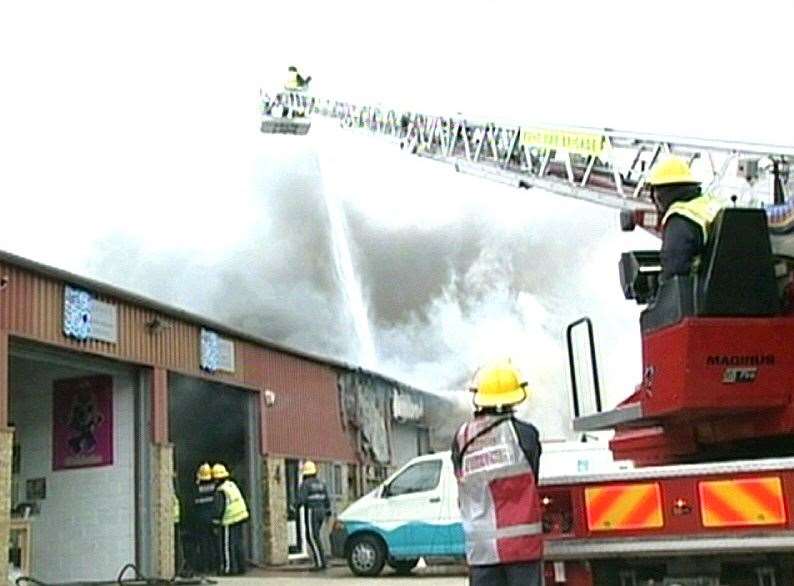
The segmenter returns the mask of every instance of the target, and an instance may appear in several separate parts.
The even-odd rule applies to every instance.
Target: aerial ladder
[[[314,117],[331,119],[345,129],[390,139],[406,153],[448,164],[455,170],[519,188],[535,188],[620,210],[621,227],[627,230],[639,226],[659,235],[661,223],[645,183],[653,163],[670,153],[686,158],[711,193],[726,200],[726,209],[719,214],[696,273],[661,282],[658,251],[633,251],[622,254],[619,273],[625,297],[646,306],[640,321],[643,349],[642,381],[615,409],[602,410],[590,319],[576,320],[567,330],[575,431],[614,430],[610,446],[616,459],[630,459],[637,467],[616,472],[586,474],[545,480],[540,487],[544,510],[546,583],[576,586],[794,586],[794,261],[794,202],[791,198],[794,147],[657,135],[610,129],[518,124],[355,103],[315,96],[294,85],[262,98],[261,131],[267,134],[308,134]],[[572,341],[576,329],[586,328],[590,346],[595,412],[583,413]]]
[[[306,90],[283,90],[273,95],[265,94],[262,100],[262,133],[307,135],[311,126],[311,116],[335,120],[341,127],[389,139],[411,154],[449,164],[456,170],[519,188],[535,187],[561,195],[615,208],[640,212],[635,216],[645,228],[655,229],[657,218],[645,184],[648,171],[661,156],[672,154],[683,156],[700,169],[705,181],[728,197],[736,195],[743,202],[768,207],[770,217],[770,228],[777,232],[787,231],[794,222],[794,214],[786,196],[794,179],[790,171],[794,156],[794,146],[759,144],[680,137],[597,128],[509,124],[491,120],[472,119],[459,114],[450,115],[434,114],[372,104],[361,104],[310,95]]]

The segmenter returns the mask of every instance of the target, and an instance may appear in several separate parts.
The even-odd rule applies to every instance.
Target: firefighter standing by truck
[[[533,425],[516,420],[513,408],[527,397],[526,385],[517,369],[508,362],[501,362],[480,369],[475,378],[474,391],[475,418],[458,429],[452,447],[452,458],[459,489],[459,501],[466,542],[466,554],[472,586],[541,586],[543,582],[543,561],[542,516],[537,487],[538,470],[541,451],[538,431]]]
[[[238,486],[231,477],[225,465],[217,463],[212,468],[212,476],[217,485],[215,496],[215,522],[218,526],[220,531],[220,575],[240,575],[246,572],[246,561],[243,549],[243,524],[250,518],[246,503]]]

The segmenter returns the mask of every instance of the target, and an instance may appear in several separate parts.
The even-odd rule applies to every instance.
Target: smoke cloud
[[[378,371],[425,390],[465,390],[475,369],[489,359],[509,357],[522,368],[533,392],[521,415],[536,423],[545,437],[570,437],[570,404],[563,332],[566,324],[587,313],[595,318],[608,404],[627,397],[639,371],[639,342],[636,307],[621,298],[616,271],[618,252],[653,242],[617,232],[616,212],[537,191],[521,191],[454,174],[451,168],[411,159],[361,136],[329,143],[321,130],[315,140],[304,147],[266,136],[252,172],[256,193],[252,207],[245,209],[247,230],[230,249],[208,256],[189,245],[200,240],[203,251],[214,233],[191,234],[189,225],[181,228],[187,236],[179,250],[150,249],[144,240],[116,237],[103,240],[94,257],[91,271],[101,278],[291,347],[359,364],[359,345],[333,264],[324,189],[331,189],[344,204],[355,265],[365,294],[378,355]],[[470,405],[469,394],[455,394],[463,411]]]

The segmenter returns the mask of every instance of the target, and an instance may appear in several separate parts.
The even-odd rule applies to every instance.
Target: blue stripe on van
[[[349,538],[361,531],[372,531],[381,536],[387,544],[390,556],[398,558],[414,558],[424,556],[452,556],[463,557],[465,553],[465,545],[463,529],[461,522],[446,524],[435,524],[423,522],[413,521],[388,530],[369,522],[353,521],[344,521]]]

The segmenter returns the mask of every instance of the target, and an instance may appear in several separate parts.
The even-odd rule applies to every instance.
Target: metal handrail
[[[574,416],[577,418],[581,415],[580,409],[576,371],[576,367],[574,359],[572,333],[575,328],[583,323],[587,326],[589,346],[593,377],[596,407],[597,412],[602,412],[602,406],[598,370],[595,349],[592,319],[588,317],[583,317],[568,325],[566,329],[566,338],[568,351],[569,365],[569,370],[571,378],[571,384],[573,399]]]

